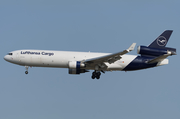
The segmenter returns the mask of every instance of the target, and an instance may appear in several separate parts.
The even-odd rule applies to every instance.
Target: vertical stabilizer
[[[174,30],[167,30],[165,31],[151,43],[148,47],[157,48],[164,48],[166,45],[173,31]]]

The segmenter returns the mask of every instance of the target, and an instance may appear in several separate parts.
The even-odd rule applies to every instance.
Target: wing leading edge
[[[133,50],[134,50],[134,49],[136,45],[136,43],[133,43],[129,48],[123,51],[116,53],[112,53],[114,54],[107,55],[100,57],[89,59],[83,62],[86,64],[93,64],[91,63],[96,64],[100,64],[106,62],[108,62],[110,64],[115,62],[120,59],[121,59],[121,56]]]

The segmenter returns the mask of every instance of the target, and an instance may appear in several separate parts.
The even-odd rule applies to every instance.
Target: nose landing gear
[[[28,71],[25,71],[25,74],[28,74]]]
[[[28,70],[29,66],[25,66],[26,69],[25,74],[28,74]]]

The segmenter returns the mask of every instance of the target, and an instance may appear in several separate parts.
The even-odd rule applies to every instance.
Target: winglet
[[[127,50],[128,52],[134,50],[134,49],[136,45],[136,43],[133,43]]]

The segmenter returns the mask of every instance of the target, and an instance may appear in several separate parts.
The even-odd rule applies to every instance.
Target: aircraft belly
[[[126,71],[130,71],[144,69],[153,67],[157,66],[157,63],[147,63],[147,61],[153,59],[152,57],[138,56],[134,59],[134,60],[127,65],[123,70]]]
[[[108,65],[107,71],[108,69],[108,71],[117,70],[122,70],[123,68],[124,67],[120,64],[113,63],[113,64]]]

